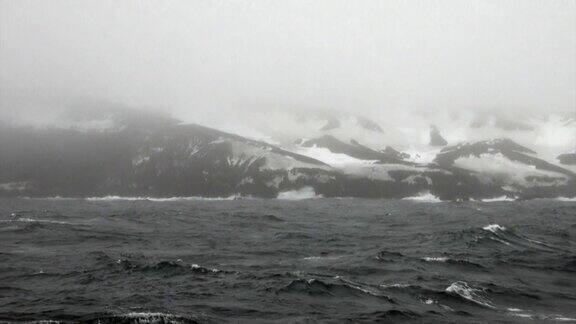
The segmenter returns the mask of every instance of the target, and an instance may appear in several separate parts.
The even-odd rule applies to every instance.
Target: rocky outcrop
[[[433,125],[432,127],[431,125],[430,136],[430,140],[429,145],[434,146],[445,146],[449,143],[444,139],[440,133],[440,132],[437,127]]]
[[[557,159],[561,164],[568,165],[576,165],[576,152],[572,152],[574,153],[568,153],[562,154],[557,157]]]
[[[395,149],[389,146],[386,146],[384,150],[382,150],[380,151],[388,156],[389,156],[399,160],[405,160],[410,158],[410,154],[409,154],[395,150]]]

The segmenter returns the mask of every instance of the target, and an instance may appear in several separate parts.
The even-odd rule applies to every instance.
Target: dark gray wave
[[[492,322],[522,323],[530,319],[536,322],[555,322],[575,320],[576,245],[575,202],[553,200],[508,201],[496,202],[426,203],[401,200],[317,199],[294,201],[257,199],[245,200],[172,200],[160,201],[104,199],[0,199],[0,321],[16,322],[111,323],[332,322],[452,322],[465,323]]]

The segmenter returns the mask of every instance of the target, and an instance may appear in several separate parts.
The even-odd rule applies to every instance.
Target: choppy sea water
[[[477,323],[576,322],[576,202],[551,200],[445,203],[398,200],[314,199],[295,201],[271,200],[166,200],[0,199],[0,322],[51,321],[97,323],[189,323],[232,322],[259,323],[374,322]]]

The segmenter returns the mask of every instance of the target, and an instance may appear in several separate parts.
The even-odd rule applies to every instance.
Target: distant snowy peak
[[[532,154],[536,154],[537,153],[507,138],[501,138],[497,139],[487,140],[473,143],[460,143],[456,145],[447,147],[442,149],[438,156],[441,158],[450,157],[458,155],[478,155],[483,153],[512,152]]]
[[[462,143],[457,145],[444,148],[437,155],[434,161],[438,164],[444,166],[454,165],[458,160],[470,158],[485,159],[486,167],[490,168],[493,162],[486,159],[497,156],[506,159],[515,163],[520,163],[535,169],[546,170],[562,174],[573,175],[571,171],[562,168],[547,162],[534,156],[535,152],[509,139],[503,138],[498,139],[488,140],[474,143]]]
[[[322,124],[317,130],[323,132],[328,132],[339,129],[344,128],[355,128],[376,133],[384,133],[384,131],[380,125],[374,121],[368,118],[362,116],[354,115],[343,115],[336,117],[331,115],[322,114],[309,117],[302,117],[298,118],[298,122],[305,122],[311,119],[320,121]]]
[[[432,124],[430,131],[430,140],[429,145],[434,146],[446,146],[448,143],[442,136],[437,126],[433,125]]]
[[[573,185],[576,175],[571,171],[545,161],[534,156],[535,152],[508,139],[494,139],[496,140],[483,141],[475,143],[466,143],[444,148],[436,157],[435,162],[440,166],[447,169],[467,171],[472,173],[484,185],[497,186],[514,191],[523,190],[525,195],[529,195],[530,190],[538,188],[540,195],[543,190],[555,190]]]

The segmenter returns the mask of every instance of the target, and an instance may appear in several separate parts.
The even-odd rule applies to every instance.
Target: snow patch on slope
[[[439,148],[428,150],[419,150],[413,147],[410,148],[402,152],[409,154],[410,156],[409,158],[405,159],[407,161],[422,164],[432,163],[436,157],[436,156],[442,149],[443,148]]]
[[[346,154],[340,153],[334,153],[327,148],[319,147],[315,145],[311,147],[299,147],[295,153],[316,159],[327,164],[335,167],[342,166],[355,165],[353,164],[362,165],[369,164],[376,161],[374,161],[357,159]]]
[[[506,179],[511,183],[515,183],[524,186],[529,187],[537,185],[546,185],[546,186],[562,184],[567,180],[566,176],[562,174],[550,171],[536,169],[534,165],[529,165],[509,159],[500,153],[495,154],[482,154],[478,157],[474,156],[461,157],[455,160],[454,166],[465,169],[474,171],[488,176]],[[539,183],[535,181],[528,180],[527,177],[546,177],[557,179],[553,182]]]

